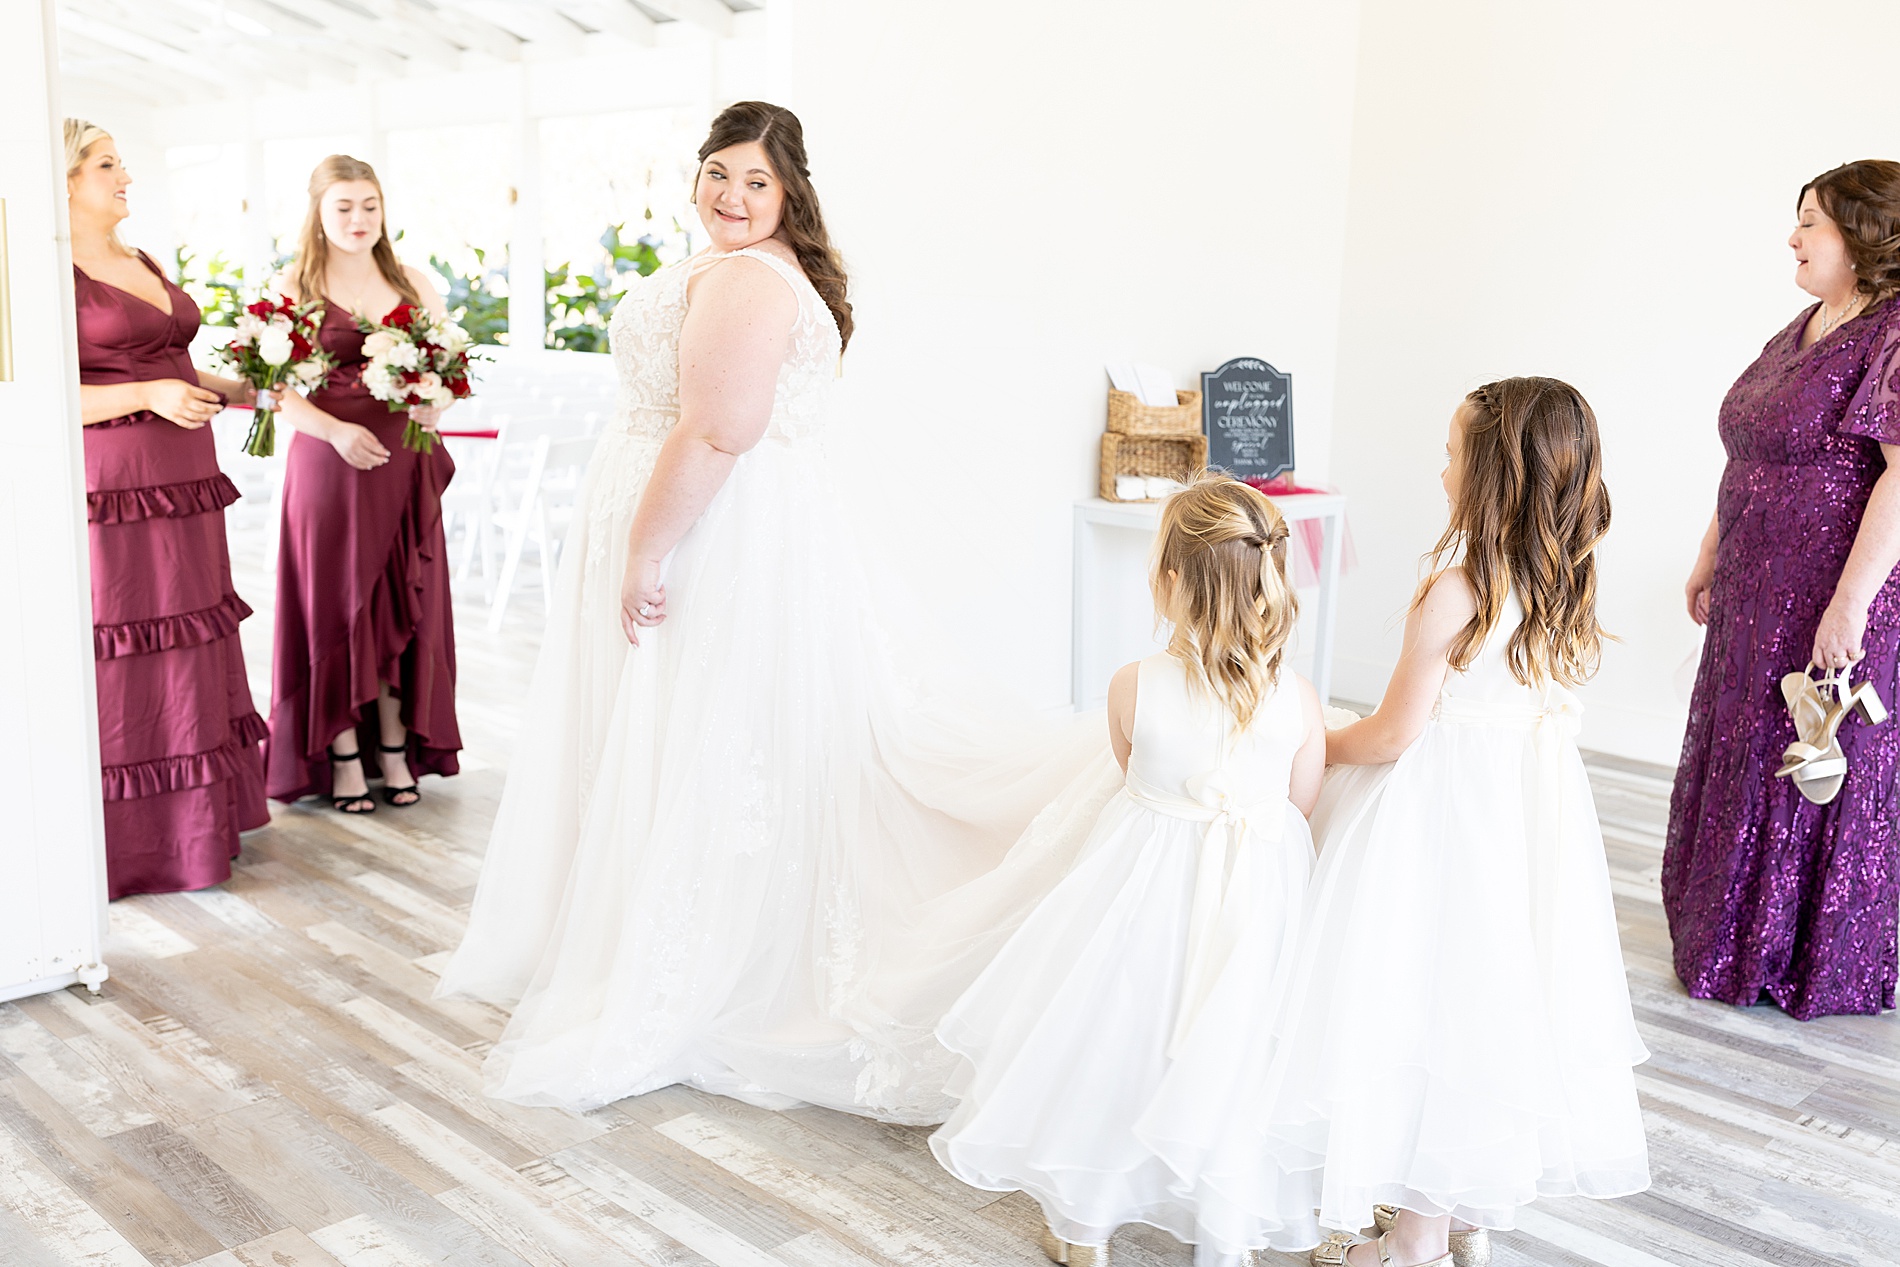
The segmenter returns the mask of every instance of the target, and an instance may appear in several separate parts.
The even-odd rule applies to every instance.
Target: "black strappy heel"
[[[366,789],[364,793],[346,796],[331,795],[332,808],[339,812],[347,814],[365,814],[374,812],[376,808],[374,800]],[[333,785],[336,766],[352,761],[361,761],[361,751],[344,757],[334,753],[334,747],[326,747],[326,753],[332,768]]]
[[[419,802],[421,795],[418,781],[405,786],[395,787],[388,785],[385,777],[385,784],[381,793],[383,800],[393,807],[409,807]],[[379,753],[408,755],[407,743],[396,745],[378,745]],[[403,795],[409,796],[409,800],[398,800]]]

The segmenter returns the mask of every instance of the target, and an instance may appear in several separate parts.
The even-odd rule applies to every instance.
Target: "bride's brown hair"
[[[717,115],[697,156],[702,165],[711,154],[731,146],[751,142],[760,144],[786,192],[777,236],[793,249],[802,271],[833,314],[843,345],[849,344],[854,328],[852,306],[847,298],[847,275],[830,239],[809,173],[800,120],[787,108],[759,101],[739,101]]]
[[[1447,528],[1430,555],[1430,576],[1413,603],[1416,608],[1441,572],[1458,557],[1476,599],[1476,613],[1454,641],[1448,659],[1454,669],[1468,668],[1501,614],[1507,594],[1515,590],[1526,614],[1508,646],[1508,661],[1515,678],[1526,685],[1549,679],[1575,686],[1596,672],[1605,635],[1596,617],[1597,577],[1595,551],[1611,524],[1611,502],[1602,478],[1600,440],[1594,412],[1575,387],[1548,377],[1518,377],[1487,384],[1468,394],[1462,407],[1463,436],[1459,459],[1459,490]]]
[[[372,249],[372,256],[382,276],[407,304],[421,305],[421,298],[396,257],[388,228],[387,201],[372,165],[346,155],[334,154],[323,159],[313,171],[308,185],[309,203],[291,275],[300,303],[323,298],[329,245],[321,223],[321,196],[334,184],[346,181],[366,181],[374,185],[383,211],[382,233]],[[378,319],[384,314],[365,314]]]

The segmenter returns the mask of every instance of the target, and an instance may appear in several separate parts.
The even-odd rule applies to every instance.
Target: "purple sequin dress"
[[[1896,836],[1895,760],[1900,757],[1900,718],[1876,727],[1850,716],[1839,733],[1851,769],[1840,795],[1830,806],[1811,805],[1787,779],[1773,778],[1785,746],[1797,739],[1778,689],[1779,677],[1808,663],[1813,636],[1857,535],[1873,484],[1885,468],[1879,442],[1900,443],[1900,301],[1889,301],[1800,350],[1798,340],[1812,308],[1774,337],[1732,387],[1720,409],[1720,432],[1728,457],[1718,499],[1719,541],[1707,634],[1673,793],[1662,884],[1678,975],[1691,995],[1747,1006],[1767,995],[1798,1020],[1843,1013],[1873,1013],[1896,1006],[1896,918],[1900,911],[1900,842]],[[1893,706],[1900,667],[1900,582],[1891,576],[1870,606],[1865,659],[1854,671]]]

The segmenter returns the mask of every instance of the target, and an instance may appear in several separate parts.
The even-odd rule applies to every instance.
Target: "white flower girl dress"
[[[1192,1052],[1155,1112],[1173,1133],[1155,1144],[1172,1165],[1286,1223],[1289,1243],[1309,1246],[1320,1239],[1320,1226],[1355,1229],[1371,1221],[1375,1202],[1452,1215],[1485,1228],[1512,1228],[1517,1207],[1547,1195],[1623,1196],[1648,1187],[1647,1152],[1631,1067],[1648,1058],[1632,1019],[1602,840],[1585,771],[1574,740],[1582,708],[1567,689],[1518,683],[1505,653],[1523,612],[1514,595],[1468,670],[1448,672],[1432,721],[1393,764],[1332,768],[1311,820],[1321,847],[1277,1024],[1224,1026],[1220,1043]],[[1236,1059],[1249,1094],[1232,1104],[1210,1104],[1192,1092],[1196,1077],[1228,1076]]]
[[[1182,1083],[1182,1067],[1220,1065],[1228,1013],[1270,1009],[1275,973],[1290,954],[1313,852],[1306,819],[1288,800],[1290,769],[1307,731],[1299,692],[1287,673],[1238,736],[1231,711],[1190,679],[1186,664],[1164,653],[1140,661],[1130,758],[1125,785],[1102,809],[1072,870],[1038,906],[938,1027],[939,1039],[964,1059],[948,1088],[962,1103],[930,1143],[939,1160],[963,1181],[991,1190],[1023,1189],[1039,1200],[1054,1234],[1075,1244],[1103,1245],[1123,1223],[1147,1222],[1187,1242],[1206,1242],[1205,1204],[1225,1198],[1169,1168],[1148,1143],[1150,1133],[1177,1134],[1152,1111],[1158,1098],[1172,1098],[1218,1119],[1241,1089],[1217,1080]],[[1220,1244],[1203,1243],[1202,1260],[1265,1243],[1267,1227],[1241,1229],[1226,1215]]]

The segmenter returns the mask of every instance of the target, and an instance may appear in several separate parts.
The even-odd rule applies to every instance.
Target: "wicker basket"
[[[1122,501],[1116,494],[1115,484],[1117,475],[1137,475],[1147,477],[1165,477],[1184,484],[1192,482],[1206,467],[1207,439],[1197,431],[1187,435],[1128,435],[1110,431],[1102,436],[1099,495],[1109,501]]]
[[[1108,396],[1107,432],[1134,436],[1176,436],[1201,433],[1202,429],[1201,393],[1197,391],[1176,391],[1178,405],[1160,407],[1146,405],[1135,395],[1110,388]]]

